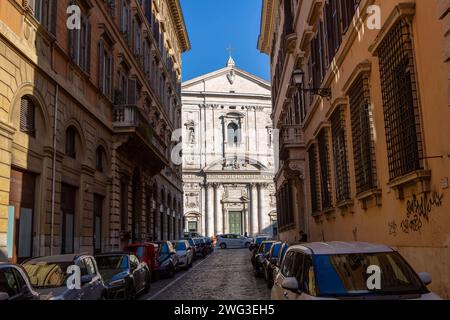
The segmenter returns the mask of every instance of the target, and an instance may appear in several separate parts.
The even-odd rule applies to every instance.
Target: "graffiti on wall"
[[[403,232],[407,234],[421,231],[424,223],[429,223],[430,219],[430,215],[433,209],[437,208],[442,206],[443,194],[439,194],[436,192],[429,194],[413,195],[412,199],[408,200],[406,204],[406,216],[404,220],[400,223],[400,228]]]

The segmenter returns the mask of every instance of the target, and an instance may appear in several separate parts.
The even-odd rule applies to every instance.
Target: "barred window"
[[[353,149],[353,154],[355,170],[356,190],[358,194],[377,187],[375,151],[373,132],[373,117],[370,105],[370,96],[368,75],[360,75],[352,86],[349,91],[349,95],[351,118]]]
[[[77,136],[76,129],[72,126],[70,126],[66,131],[65,150],[65,154],[70,157],[74,159],[76,159],[76,134]]]
[[[320,211],[320,200],[318,186],[319,185],[318,178],[318,168],[317,149],[316,145],[312,145],[308,151],[309,164],[310,186],[310,191],[312,210],[313,213]]]
[[[332,199],[330,177],[329,152],[328,139],[328,135],[326,129],[322,129],[318,136],[318,141],[320,172],[320,181],[321,197],[322,209],[332,208]]]
[[[345,125],[345,112],[342,106],[336,109],[331,116],[332,137],[333,143],[333,150],[336,187],[336,199],[338,202],[346,200],[350,198],[349,176],[348,171],[347,149]]]
[[[390,179],[396,178],[421,168],[422,144],[419,115],[419,103],[417,95],[417,91],[412,39],[409,24],[405,19],[401,19],[392,28],[381,43],[378,51],[384,115]]]

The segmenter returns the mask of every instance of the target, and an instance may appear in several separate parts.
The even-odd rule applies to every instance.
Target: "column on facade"
[[[258,194],[258,227],[256,228],[258,233],[261,233],[264,226],[264,190],[266,186],[266,184],[258,184],[257,188]]]
[[[212,184],[207,184],[206,189],[207,196],[206,199],[207,204],[206,211],[206,229],[205,236],[212,236],[214,231],[214,192]]]
[[[222,217],[222,209],[220,193],[220,184],[215,184],[214,187],[214,235],[216,235],[221,232],[223,228]]]
[[[200,184],[201,190],[201,198],[200,213],[201,215],[200,220],[200,224],[198,232],[203,235],[207,234],[206,233],[206,187],[204,184]]]
[[[251,191],[250,208],[250,225],[248,229],[249,229],[251,235],[255,235],[258,231],[258,188],[256,184],[252,183],[250,186]]]

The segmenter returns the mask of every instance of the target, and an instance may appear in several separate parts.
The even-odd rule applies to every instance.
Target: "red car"
[[[152,243],[136,243],[129,246],[127,251],[131,252],[137,256],[141,262],[145,262],[148,266],[151,271],[153,281],[157,281],[159,279],[159,275],[158,271],[159,267],[158,260],[159,259],[158,254],[158,248],[156,244]]]

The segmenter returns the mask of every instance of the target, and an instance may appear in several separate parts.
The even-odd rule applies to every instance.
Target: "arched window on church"
[[[227,128],[228,134],[228,143],[234,145],[236,145],[241,142],[240,141],[239,129],[238,125],[234,123],[230,123]]]

